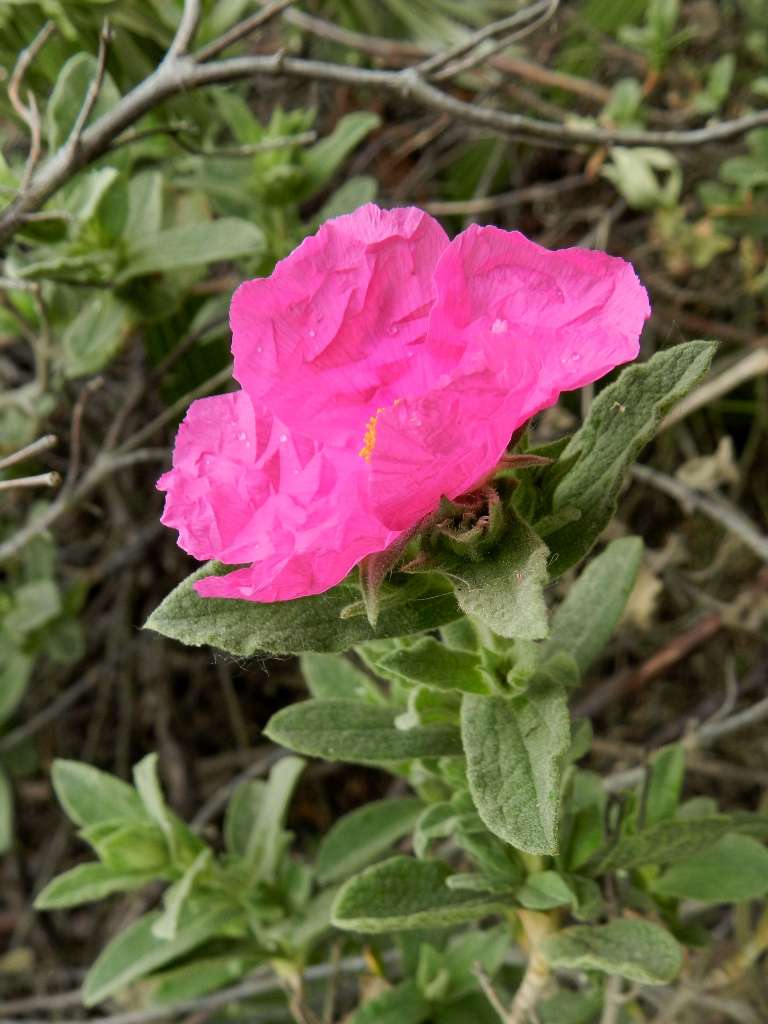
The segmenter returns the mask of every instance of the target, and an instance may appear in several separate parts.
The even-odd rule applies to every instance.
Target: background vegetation
[[[611,646],[591,665],[576,711],[592,719],[595,736],[585,764],[614,780],[647,764],[649,752],[760,701],[766,684],[768,458],[768,3],[764,0],[586,0],[530,6],[528,20],[461,50],[462,41],[510,12],[501,0],[332,0],[264,5],[262,23],[221,52],[263,62],[171,89],[158,77],[151,102],[98,139],[87,131],[160,65],[181,21],[182,5],[158,0],[44,0],[0,5],[1,123],[0,190],[11,211],[1,215],[0,342],[0,918],[0,993],[7,1018],[80,1019],[79,980],[112,936],[158,900],[159,890],[149,861],[140,891],[57,914],[35,912],[32,901],[54,876],[83,860],[84,850],[51,791],[52,759],[76,759],[128,780],[133,764],[155,751],[169,805],[216,846],[222,812],[236,784],[268,773],[276,750],[261,733],[273,712],[304,695],[305,683],[294,659],[238,659],[164,640],[139,626],[193,566],[158,522],[162,502],[153,483],[166,464],[175,427],[191,398],[224,389],[230,378],[226,313],[232,290],[244,278],[264,274],[323,220],[367,202],[419,205],[440,218],[451,234],[474,221],[519,229],[549,247],[591,245],[631,259],[651,294],[654,314],[643,339],[644,357],[690,337],[712,337],[721,343],[711,376],[670,415],[624,493],[608,539],[639,533],[646,545],[637,584]],[[744,899],[694,921],[714,943],[714,959],[747,951],[724,988],[695,990],[703,965],[689,973],[687,996],[666,991],[644,1019],[757,1022],[768,1018],[768,994],[754,932],[759,906]],[[688,753],[685,794],[735,812],[765,809],[767,734],[748,715],[743,728]],[[375,769],[314,761],[302,775],[287,817],[297,851],[308,857],[341,814],[403,788]],[[193,48],[217,57],[216,42],[237,21],[260,13],[256,2],[227,0],[205,5]],[[336,996],[341,1013],[391,974],[385,954],[372,942],[365,961],[354,960]],[[477,990],[474,960],[498,967],[491,938],[486,949],[457,952],[440,1024],[465,1019],[449,1008]],[[534,437],[544,443],[575,428],[593,400],[589,390],[541,416]],[[265,983],[268,993],[239,1006],[246,1019],[284,1020],[286,998]],[[551,1024],[597,1020],[603,1011],[588,992],[582,1003],[541,1010]],[[218,984],[241,978],[253,967],[246,955],[214,977]],[[57,151],[63,175],[49,197],[39,188]],[[132,989],[125,1008],[148,1020],[145,988]],[[361,944],[333,939],[336,958],[359,956]],[[199,994],[169,978],[165,1000]],[[442,53],[416,80],[396,75]],[[489,128],[466,110],[482,106],[498,116]],[[306,977],[322,991],[329,977],[312,964]],[[552,591],[553,601],[569,593],[568,575]],[[287,885],[296,894],[303,884],[297,866]]]

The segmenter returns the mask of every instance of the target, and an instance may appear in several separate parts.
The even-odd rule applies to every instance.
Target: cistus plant
[[[240,285],[230,307],[236,391],[194,402],[178,432],[172,469],[158,481],[167,498],[163,520],[203,565],[165,599],[146,626],[168,637],[241,655],[298,653],[311,697],[276,712],[264,731],[275,744],[307,757],[376,767],[393,775],[399,795],[362,806],[336,822],[312,856],[292,852],[284,815],[303,762],[289,754],[276,762],[267,781],[245,781],[231,797],[220,851],[168,811],[150,758],[136,767],[135,788],[94,770],[62,761],[53,775],[62,803],[100,859],[54,880],[38,899],[42,908],[69,906],[157,881],[167,883],[162,909],[139,918],[106,947],[85,981],[86,1002],[96,1003],[140,979],[155,999],[178,1000],[214,990],[269,964],[286,987],[288,1010],[302,1024],[319,1020],[321,998],[310,982],[343,968],[323,965],[333,949],[366,950],[366,960],[342,963],[372,976],[356,1006],[336,1001],[348,1024],[457,1024],[461,1021],[594,1022],[608,1006],[615,1020],[652,1000],[653,987],[671,983],[704,932],[688,907],[757,898],[768,892],[768,819],[756,813],[722,814],[712,800],[683,801],[684,745],[661,748],[645,775],[617,786],[578,765],[592,745],[588,721],[570,718],[569,699],[609,640],[633,588],[643,550],[639,537],[623,536],[606,543],[559,601],[550,587],[601,542],[627,472],[670,408],[706,373],[715,345],[703,340],[671,347],[626,368],[598,394],[573,436],[537,446],[527,427],[538,411],[636,358],[649,300],[630,264],[597,251],[543,249],[516,232],[472,226],[452,240],[421,210],[366,207],[328,222],[264,277]],[[335,1020],[334,999],[326,1000],[324,1021]]]

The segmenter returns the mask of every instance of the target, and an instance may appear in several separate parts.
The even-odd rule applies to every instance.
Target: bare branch
[[[201,18],[201,5],[200,0],[184,0],[183,12],[175,35],[165,57],[165,61],[172,61],[186,54],[193,39]]]
[[[31,139],[29,152],[21,182],[21,191],[25,190],[28,186],[42,150],[42,127],[36,100],[32,92],[28,92],[28,102],[26,106],[20,98],[19,93],[23,78],[27,70],[48,39],[55,29],[55,24],[51,21],[47,21],[30,45],[21,52],[8,84],[8,95],[13,108],[29,128]]]
[[[0,470],[6,469],[12,466],[35,456],[54,447],[58,441],[56,435],[50,434],[42,437],[33,442],[1,459],[0,460]]]
[[[291,6],[295,0],[274,0],[250,17],[237,24],[218,38],[197,51],[194,56],[198,63],[204,62],[215,56],[264,25]]]
[[[74,151],[78,149],[83,131],[97,101],[103,82],[106,69],[106,59],[108,47],[111,37],[111,28],[107,19],[105,19],[100,33],[96,72],[87,90],[80,110],[65,145]]]
[[[719,523],[725,529],[736,536],[762,560],[768,564],[768,539],[746,515],[721,496],[705,494],[690,487],[678,480],[645,465],[634,465],[631,471],[633,477],[654,487],[678,501],[684,509],[696,510]]]
[[[0,491],[4,491],[22,488],[53,487],[58,485],[61,480],[60,474],[53,471],[32,476],[12,478],[4,480],[0,480]]]
[[[544,200],[568,190],[584,187],[592,183],[586,174],[576,174],[561,178],[557,181],[532,185],[491,196],[474,198],[465,200],[436,200],[423,203],[423,209],[436,216],[459,215],[467,215],[474,216],[521,203]]]
[[[559,0],[539,0],[527,7],[480,29],[461,42],[423,61],[415,70],[424,77],[440,81],[447,80],[485,60],[513,41],[535,30],[553,15],[559,5]],[[490,48],[482,44],[494,40]]]

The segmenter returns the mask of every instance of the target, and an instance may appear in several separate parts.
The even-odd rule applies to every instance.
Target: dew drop
[[[571,356],[571,361],[574,362],[578,362],[582,359],[580,353],[574,352]]]
[[[503,333],[507,332],[508,328],[508,322],[503,319],[496,319],[491,327],[491,332],[495,334]]]
[[[262,346],[257,346],[256,351],[257,353],[261,353],[263,349],[262,350]]]
[[[281,434],[279,438],[279,439],[281,443],[285,443],[288,439],[287,434]]]
[[[388,332],[389,334],[393,336],[397,334],[399,330],[399,327],[394,324],[389,327]]]
[[[246,441],[246,436],[245,432],[240,432],[238,435],[238,439],[241,443],[242,442]]]
[[[316,335],[316,331],[313,329],[308,330],[308,334],[310,338],[314,338]]]
[[[254,587],[250,586],[241,586],[240,589],[240,593],[242,597],[247,597],[251,596],[254,592]]]

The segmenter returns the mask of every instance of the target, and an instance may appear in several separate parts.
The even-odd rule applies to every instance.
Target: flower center
[[[363,442],[363,446],[358,454],[366,461],[370,462],[376,443],[376,431],[378,416],[384,411],[384,407],[379,407],[374,415],[368,420],[365,431]]]

